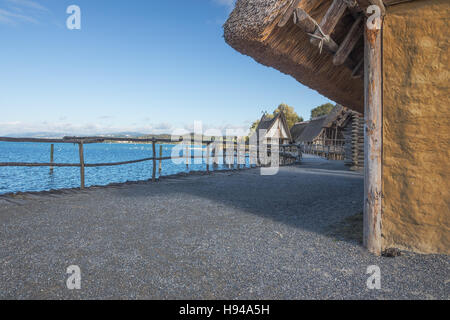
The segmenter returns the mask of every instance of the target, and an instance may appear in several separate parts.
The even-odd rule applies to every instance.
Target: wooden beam
[[[362,16],[360,16],[354,23],[341,44],[339,48],[335,54],[332,62],[336,65],[342,65],[346,60],[350,54],[353,50],[358,41],[363,35],[363,31],[364,29]]]
[[[364,58],[362,58],[358,63],[354,69],[353,68],[352,74],[352,78],[360,78],[362,76],[362,72],[363,68],[362,68],[364,64]]]
[[[382,239],[381,240],[382,211],[382,89],[382,18],[380,18],[380,29],[369,28],[365,22],[364,40],[365,44],[365,66],[364,64],[365,77],[364,81],[365,85],[365,172],[364,195],[364,244],[368,250],[376,255],[381,255]]]
[[[298,6],[300,2],[300,0],[292,0],[291,3],[283,15],[279,23],[278,22],[278,27],[284,27],[289,20],[292,16],[296,8],[298,8]]]
[[[306,13],[303,9],[297,8],[294,14],[294,23],[304,31],[310,34],[315,34],[317,30],[317,24],[315,20]],[[324,40],[323,44],[324,48],[333,53],[337,51],[339,47],[331,38]]]
[[[325,35],[330,36],[339,21],[347,8],[347,4],[342,0],[333,0],[331,5],[322,19],[320,23],[320,28],[322,31],[322,33],[319,29],[315,31],[314,35],[321,37]],[[311,43],[318,45],[322,41],[316,38],[311,38]]]

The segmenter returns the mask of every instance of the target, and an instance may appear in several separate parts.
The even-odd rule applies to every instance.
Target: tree
[[[289,128],[292,128],[293,125],[298,122],[303,122],[304,119],[297,114],[294,109],[294,107],[292,107],[284,103],[281,103],[273,113],[274,116],[280,112],[280,111],[284,112],[287,122]]]
[[[267,114],[267,112],[264,114],[266,114],[266,118],[272,118],[277,115],[280,111],[283,111],[285,115],[289,128],[291,128],[295,123],[304,121],[302,117],[298,116],[299,115],[295,112],[294,108],[284,103],[282,103],[276,108],[272,114]],[[260,120],[259,119],[255,121],[251,124],[250,130],[252,131],[256,130],[256,129],[259,124]]]
[[[324,115],[328,115],[334,107],[334,105],[330,103],[326,103],[326,104],[321,105],[311,110],[311,118],[316,118]]]

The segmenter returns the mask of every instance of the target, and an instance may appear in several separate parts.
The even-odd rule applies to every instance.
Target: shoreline
[[[3,198],[14,198],[19,196],[34,195],[39,195],[60,194],[68,192],[79,191],[86,191],[96,189],[108,188],[113,187],[120,187],[130,185],[137,185],[142,184],[153,183],[151,178],[144,180],[135,180],[123,182],[113,182],[106,185],[94,185],[83,188],[85,189],[77,188],[69,188],[53,189],[38,191],[23,191],[0,194],[0,201]],[[205,171],[195,170],[187,173],[185,172],[181,172],[174,174],[157,177],[155,182],[159,182],[165,180],[181,177],[214,175],[216,173],[221,173],[238,172],[253,169],[257,169],[262,167],[247,167],[239,169],[235,169],[213,170],[209,172]]]

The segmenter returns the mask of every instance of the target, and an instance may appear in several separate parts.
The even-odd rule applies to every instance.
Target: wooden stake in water
[[[54,163],[54,144],[51,144],[50,157],[50,163]],[[51,166],[50,169],[50,174],[52,174],[54,170],[53,166]]]
[[[80,178],[81,182],[80,184],[80,188],[83,189],[85,188],[85,170],[84,155],[83,142],[81,142],[77,145],[79,145],[79,149],[80,167]]]
[[[189,167],[189,147],[190,146],[186,145],[186,169],[190,168]]]
[[[156,144],[155,146],[156,142],[154,137],[152,140],[153,163],[152,174],[152,182],[155,182],[156,180]]]
[[[162,168],[162,159],[163,151],[163,147],[164,146],[160,145],[160,150],[159,155],[160,153],[159,168],[159,174],[161,174]]]
[[[210,148],[210,144],[208,143],[206,147],[206,170],[209,174],[209,158]]]

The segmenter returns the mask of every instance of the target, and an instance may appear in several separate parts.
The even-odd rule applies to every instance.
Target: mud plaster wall
[[[383,241],[383,248],[394,247],[425,253],[450,253],[450,122],[449,79],[449,37],[450,6],[448,0],[425,0],[398,5],[388,8],[384,26],[383,41],[383,77],[384,84],[383,97],[384,101],[383,112],[383,223],[382,227]]]

